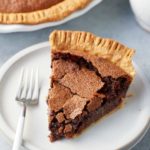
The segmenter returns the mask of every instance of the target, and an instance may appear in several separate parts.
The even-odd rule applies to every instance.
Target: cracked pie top
[[[50,136],[50,140],[53,141],[63,138],[71,138],[80,133],[89,125],[110,112],[115,109],[122,104],[127,91],[135,75],[135,71],[131,60],[134,53],[134,49],[130,49],[123,45],[113,40],[97,37],[91,33],[75,31],[54,31],[50,36],[50,40],[52,60],[52,65],[51,88],[49,91],[48,100],[48,107],[50,111],[49,118],[49,128],[51,132]]]

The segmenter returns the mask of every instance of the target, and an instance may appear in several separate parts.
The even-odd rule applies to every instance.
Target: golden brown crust
[[[57,4],[47,9],[25,13],[0,13],[0,23],[7,24],[37,24],[47,22],[49,22],[61,20],[68,16],[72,13],[76,11],[77,10],[81,9],[88,5],[92,0],[64,0],[64,1]]]
[[[72,52],[83,52],[87,54],[87,55],[98,56],[101,58],[107,59],[117,66],[123,70],[129,75],[133,78],[135,74],[135,71],[132,62],[132,57],[134,53],[134,50],[127,47],[123,45],[116,41],[109,39],[98,37],[88,32],[72,31],[54,31],[50,36],[50,44],[53,52]]]

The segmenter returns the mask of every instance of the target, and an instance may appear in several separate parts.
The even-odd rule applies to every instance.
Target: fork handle
[[[21,111],[21,113],[18,121],[16,133],[14,141],[12,150],[20,150],[20,147],[22,143],[23,133],[25,119],[26,113],[26,106],[24,103],[23,108]]]

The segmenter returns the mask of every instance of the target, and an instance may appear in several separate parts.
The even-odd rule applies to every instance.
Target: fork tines
[[[16,100],[27,104],[36,104],[38,103],[39,91],[39,73],[38,68],[34,70],[35,69],[31,69],[30,73],[29,70],[26,69],[26,70],[22,68],[21,71],[19,83],[18,87],[18,91],[16,96]]]

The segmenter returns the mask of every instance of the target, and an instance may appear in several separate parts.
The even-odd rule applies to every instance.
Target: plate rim
[[[84,8],[73,13],[67,17],[61,20],[57,21],[44,23],[32,25],[18,24],[0,24],[0,33],[6,33],[21,32],[29,32],[38,30],[43,29],[48,27],[52,27],[60,25],[72,20],[81,16],[85,14],[91,10],[93,8],[102,2],[104,0],[93,0],[88,6]]]
[[[47,40],[46,42],[42,42],[37,44],[35,44],[24,49],[20,51],[14,55],[3,64],[0,68],[0,83],[1,81],[7,72],[8,70],[14,63],[22,58],[27,55],[33,52],[42,49],[40,48],[44,48],[49,47],[50,48],[49,42]],[[118,148],[120,149],[125,149],[123,148],[130,149],[136,145],[138,143],[139,143],[144,136],[147,132],[150,127],[150,115],[149,118],[148,118],[146,123],[145,124],[145,125],[139,134],[135,137],[129,142],[125,144],[121,147]],[[6,136],[6,138],[8,138],[11,142],[14,136],[14,134],[10,128],[6,127],[2,127],[2,125],[0,125],[0,130],[2,134]],[[135,64],[137,71],[138,69],[138,72],[144,83],[145,87],[148,87],[149,85],[149,83],[147,79],[144,74],[140,71],[140,69],[137,64],[134,63],[134,66]],[[0,123],[2,124],[6,124],[3,121],[1,113],[0,114]],[[5,128],[9,129],[7,133],[4,133]]]

